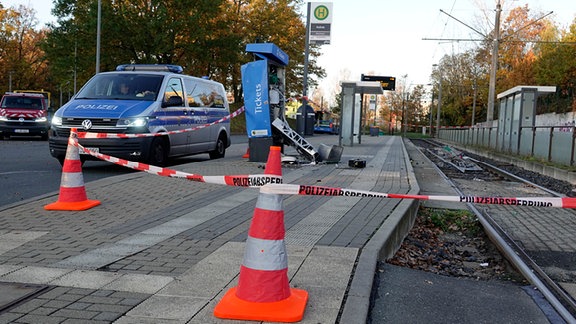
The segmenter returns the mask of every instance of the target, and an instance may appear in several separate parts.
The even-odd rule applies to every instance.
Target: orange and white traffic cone
[[[288,264],[285,241],[284,215],[282,201],[282,195],[266,193],[260,191],[248,235],[244,257],[240,270],[238,287],[230,288],[214,309],[214,315],[219,318],[246,320],[280,322],[296,322],[302,319],[308,298],[308,294],[305,290],[290,288],[287,274]],[[277,175],[282,176],[280,153],[281,147],[271,146],[264,174]]]
[[[243,158],[249,158],[250,156],[249,152],[249,148],[248,147],[246,153],[241,157]]]
[[[62,170],[61,183],[58,201],[44,206],[44,209],[49,210],[59,210],[80,211],[89,209],[100,204],[100,201],[96,200],[88,200],[85,189],[82,171],[82,164],[80,160],[79,151],[78,147],[75,144],[77,137],[76,129],[74,127],[71,131],[68,143],[65,159]]]

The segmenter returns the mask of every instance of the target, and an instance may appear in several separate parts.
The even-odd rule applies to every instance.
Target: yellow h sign
[[[311,2],[311,12],[310,23],[317,23],[330,24],[332,21],[332,2]]]
[[[317,6],[314,11],[314,17],[319,20],[324,20],[328,17],[329,13],[329,11],[327,7],[323,5],[319,5],[321,6]]]

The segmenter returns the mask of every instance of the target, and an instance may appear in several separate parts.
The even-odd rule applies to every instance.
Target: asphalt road
[[[43,141],[38,138],[18,137],[0,141],[0,207],[34,197],[59,190],[61,181],[61,175],[62,167],[58,161],[49,154],[48,141]],[[101,161],[86,161],[83,166],[83,178],[85,183],[104,178],[138,171]],[[176,165],[209,159],[208,154],[199,155],[180,158],[171,161],[170,165]],[[233,143],[247,143],[247,137],[243,135],[235,135],[231,137]]]
[[[0,141],[0,183],[0,206],[6,205],[47,193],[59,190],[61,179],[62,165],[49,154],[48,141],[30,138],[12,138]],[[104,162],[86,162],[83,172],[85,182],[96,180],[102,178],[126,173],[132,171]]]

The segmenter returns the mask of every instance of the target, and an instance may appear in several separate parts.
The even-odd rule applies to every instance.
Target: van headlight
[[[52,121],[51,119],[51,124],[55,126],[62,126],[62,118],[57,116],[53,116]]]
[[[48,118],[47,120],[47,117],[39,117],[35,119],[35,122],[39,123],[43,123],[47,122]]]
[[[133,118],[119,119],[117,123],[117,127],[143,127],[147,125],[147,121],[148,121],[146,117],[136,117],[138,118]]]

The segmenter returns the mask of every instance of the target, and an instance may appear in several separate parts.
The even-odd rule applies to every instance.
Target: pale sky
[[[406,82],[413,85],[430,83],[429,77],[431,73],[433,64],[438,63],[442,56],[459,53],[477,44],[473,42],[452,42],[436,40],[423,40],[424,38],[443,39],[452,38],[467,39],[481,37],[468,27],[445,14],[440,12],[440,9],[464,23],[482,32],[486,32],[487,25],[493,26],[497,0],[334,0],[317,2],[333,2],[333,19],[331,29],[331,44],[322,46],[322,55],[317,62],[326,69],[328,75],[321,83],[325,94],[332,93],[331,88],[343,79],[342,71],[347,71],[349,80],[360,80],[361,74],[393,76],[399,79],[406,75]],[[576,2],[572,0],[499,0],[502,4],[502,18],[506,17],[511,8],[527,4],[532,12],[546,14],[553,10],[552,18],[566,28],[576,16]],[[16,6],[21,4],[34,8],[41,25],[56,20],[51,16],[52,0],[0,0],[5,7]]]
[[[332,44],[323,46],[319,63],[329,72],[322,88],[331,88],[342,77],[341,70],[349,70],[351,80],[360,80],[361,74],[366,74],[397,77],[397,81],[407,74],[406,85],[429,84],[432,65],[438,63],[443,56],[458,53],[478,44],[474,42],[453,42],[434,40],[422,40],[425,38],[432,39],[476,39],[481,37],[471,29],[440,11],[441,9],[455,18],[479,31],[487,33],[487,30],[478,30],[483,26],[494,25],[497,0],[333,0]],[[572,0],[502,0],[502,19],[508,15],[510,9],[527,4],[533,13],[554,11],[551,17],[565,28],[576,16],[576,2]]]

